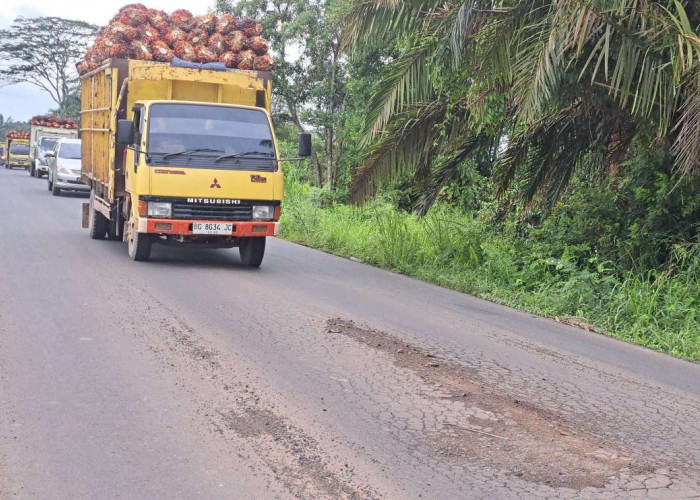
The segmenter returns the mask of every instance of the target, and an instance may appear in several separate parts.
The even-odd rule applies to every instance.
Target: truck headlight
[[[148,202],[148,209],[147,213],[149,217],[171,217],[172,211],[172,204],[168,202]]]
[[[253,206],[252,215],[253,219],[255,220],[274,219],[274,207],[270,205],[259,205],[257,206]]]

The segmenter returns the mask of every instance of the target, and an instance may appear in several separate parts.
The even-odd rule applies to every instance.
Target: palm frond
[[[442,190],[447,184],[455,178],[462,164],[469,158],[474,156],[478,150],[489,148],[493,142],[493,138],[483,132],[473,135],[469,135],[463,139],[460,143],[454,146],[450,154],[437,164],[431,173],[429,183],[416,202],[415,207],[417,213],[422,216],[427,214]]]
[[[381,184],[395,180],[401,173],[414,171],[431,153],[436,133],[436,126],[443,121],[447,110],[447,103],[435,100],[415,106],[395,116],[388,125],[386,132],[370,150],[363,165],[356,171],[351,188],[352,201],[356,203],[362,203],[375,196]]]
[[[432,85],[427,73],[426,62],[436,47],[435,39],[424,38],[408,50],[402,53],[397,60],[386,68],[379,88],[372,97],[368,107],[365,123],[364,142],[367,144],[381,134],[390,118],[408,106],[425,101],[432,92]]]

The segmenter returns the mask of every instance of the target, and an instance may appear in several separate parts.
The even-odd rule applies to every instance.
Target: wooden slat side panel
[[[99,190],[109,184],[109,172],[113,153],[110,146],[112,125],[111,114],[114,104],[113,77],[116,70],[108,67],[101,71],[97,71],[85,76],[82,80],[81,106],[82,163],[83,175]]]

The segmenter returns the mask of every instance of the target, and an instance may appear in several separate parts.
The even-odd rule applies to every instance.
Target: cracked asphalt
[[[0,498],[700,498],[700,366],[283,241],[271,240],[262,270],[240,268],[237,252],[156,248],[151,263],[133,263],[121,242],[93,241],[80,226],[81,197],[51,197],[44,182],[20,171],[0,170]]]

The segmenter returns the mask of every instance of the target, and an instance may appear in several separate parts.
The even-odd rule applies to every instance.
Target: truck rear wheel
[[[94,191],[91,191],[89,205],[89,230],[90,238],[97,240],[104,239],[107,232],[109,221],[99,212],[95,208]]]
[[[128,253],[132,260],[137,261],[145,261],[149,260],[152,246],[152,236],[148,234],[135,232],[132,228],[128,240]]]
[[[264,257],[266,242],[266,237],[252,237],[250,238],[244,238],[239,245],[239,251],[242,264],[247,267],[260,267]]]

